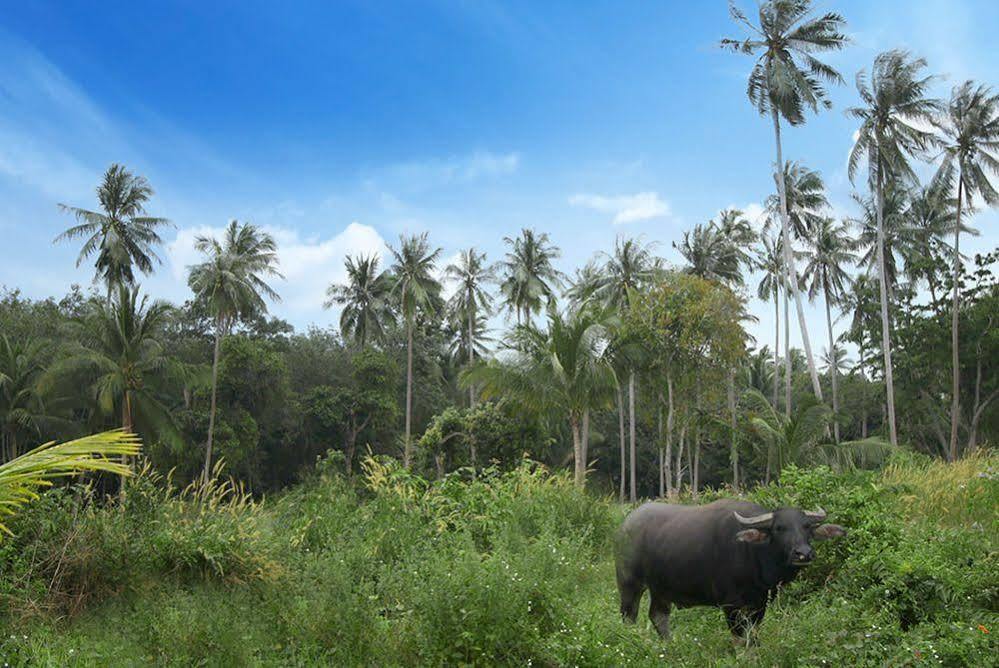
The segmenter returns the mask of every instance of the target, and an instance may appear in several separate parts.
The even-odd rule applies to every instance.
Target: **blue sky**
[[[321,308],[325,286],[341,278],[344,254],[378,250],[404,233],[428,231],[447,257],[472,244],[498,259],[503,253],[502,238],[528,226],[548,232],[563,251],[562,269],[570,271],[623,234],[657,242],[663,256],[679,259],[671,245],[684,231],[730,205],[754,212],[772,187],[773,144],[770,126],[751,109],[743,93],[750,60],[719,51],[718,38],[742,34],[729,20],[724,0],[682,3],[648,2],[221,2],[33,2],[5,2],[0,17],[0,283],[33,296],[61,295],[73,283],[89,284],[90,268],[74,269],[76,247],[50,243],[70,222],[55,203],[92,207],[99,176],[115,160],[148,177],[157,192],[150,211],[173,219],[159,272],[145,283],[151,293],[178,301],[186,298],[185,267],[197,259],[190,247],[195,235],[220,228],[233,217],[270,228],[282,245],[283,299],[272,311],[298,326],[334,324],[337,315]],[[885,2],[817,2],[846,16],[853,45],[827,58],[849,82],[831,92],[835,108],[786,133],[785,154],[823,172],[837,216],[854,214],[844,166],[856,124],[842,112],[857,100],[852,77],[881,50],[902,46],[928,59],[940,96],[966,77],[999,86],[999,51],[993,43],[999,4],[991,0]],[[999,217],[990,210],[973,220],[984,234],[968,244],[972,251],[996,246]],[[770,341],[771,308],[753,301],[761,343]],[[821,304],[808,310],[813,339],[824,342]]]

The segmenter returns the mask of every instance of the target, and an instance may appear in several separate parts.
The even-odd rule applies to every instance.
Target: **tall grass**
[[[999,519],[999,484],[999,456],[986,450],[978,450],[963,459],[950,463],[924,458],[909,457],[904,461],[895,461],[885,468],[882,478],[885,484],[899,486],[898,502],[903,514],[910,519],[922,519],[949,526],[991,525],[991,531],[996,531],[996,523]]]

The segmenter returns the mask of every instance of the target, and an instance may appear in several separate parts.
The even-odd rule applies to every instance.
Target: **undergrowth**
[[[618,618],[612,554],[613,534],[627,510],[610,500],[577,491],[568,477],[526,461],[512,472],[462,470],[433,483],[411,475],[391,459],[368,459],[359,478],[346,480],[332,463],[321,464],[311,479],[276,498],[257,503],[231,484],[179,490],[146,471],[128,485],[123,501],[97,500],[81,486],[48,493],[15,523],[16,538],[0,543],[0,655],[9,666],[188,665],[346,666],[477,665],[595,666],[710,665],[989,665],[996,655],[999,612],[996,457],[981,455],[951,465],[908,457],[891,463],[883,472],[835,473],[828,469],[786,469],[778,482],[748,494],[763,505],[820,506],[851,531],[848,538],[819,545],[817,562],[775,598],[750,648],[733,648],[720,612],[707,607],[674,612],[674,638],[663,645],[647,622],[626,628]]]

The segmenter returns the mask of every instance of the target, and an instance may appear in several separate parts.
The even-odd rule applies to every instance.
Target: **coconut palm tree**
[[[565,317],[549,306],[547,330],[540,330],[530,323],[517,328],[512,335],[511,348],[517,352],[515,358],[509,361],[493,360],[466,370],[461,377],[464,384],[473,383],[480,387],[484,398],[505,397],[526,411],[543,415],[561,415],[568,421],[573,441],[574,481],[581,489],[585,484],[590,411],[608,407],[613,399],[616,384],[609,351],[609,335],[603,314],[591,309],[571,313]]]
[[[750,29],[751,36],[743,40],[723,39],[720,45],[734,52],[758,57],[749,77],[747,92],[749,99],[761,115],[769,115],[773,124],[776,153],[774,168],[780,204],[781,236],[784,243],[785,269],[788,275],[787,283],[794,298],[803,343],[815,396],[821,400],[822,394],[808,334],[797,278],[790,235],[789,209],[783,173],[785,164],[782,152],[780,119],[784,119],[792,126],[804,124],[806,110],[832,107],[821,82],[842,83],[842,78],[837,71],[815,57],[816,53],[842,49],[849,40],[841,31],[845,24],[843,17],[831,12],[816,18],[809,16],[812,0],[767,0],[759,5],[758,25],[754,25],[733,3],[729,3],[732,19]]]
[[[156,230],[171,223],[166,219],[146,215],[145,206],[155,192],[144,177],[132,174],[123,165],[113,164],[106,170],[97,194],[101,212],[59,204],[60,210],[72,214],[79,223],[57,236],[53,242],[77,239],[85,239],[76,262],[77,267],[96,252],[96,278],[105,282],[108,303],[116,286],[133,284],[135,280],[133,266],[146,275],[153,272],[153,263],[160,261],[154,249],[163,242]]]
[[[608,279],[604,274],[604,266],[595,259],[591,259],[583,267],[575,269],[575,277],[571,279],[564,293],[564,297],[568,300],[570,307],[577,310],[591,306],[597,301],[597,292]]]
[[[913,286],[924,282],[930,291],[933,308],[938,310],[939,300],[937,291],[941,282],[941,274],[945,269],[951,249],[945,240],[953,231],[956,224],[956,200],[948,195],[946,186],[941,179],[935,179],[928,184],[910,193],[904,216],[909,229],[908,242],[900,249],[904,260],[906,277]],[[961,232],[978,233],[972,228],[962,225]]]
[[[346,282],[341,284],[331,284],[327,289],[327,300],[324,304],[324,308],[341,307],[340,330],[344,339],[352,339],[358,347],[363,348],[370,342],[383,339],[386,325],[392,320],[392,313],[388,298],[390,287],[387,274],[379,271],[379,258],[377,254],[354,257],[349,255],[345,258]]]
[[[126,432],[135,432],[167,442],[177,443],[179,435],[170,410],[163,402],[172,381],[179,383],[183,379],[185,367],[169,356],[162,343],[167,323],[172,307],[165,301],[149,301],[148,296],[140,297],[138,289],[119,284],[112,304],[93,300],[90,311],[77,323],[76,342],[66,347],[62,357],[51,365],[45,383],[88,387],[92,401],[94,422],[102,425],[120,415],[119,425]]]
[[[137,455],[141,445],[135,435],[121,430],[92,435],[64,443],[48,442],[0,465],[0,536],[13,534],[2,520],[13,515],[22,507],[38,497],[39,491],[51,486],[55,480],[89,472],[106,472],[126,477],[130,472],[129,468],[115,459]]]
[[[868,335],[873,336],[874,326],[878,318],[876,313],[877,309],[876,289],[868,274],[859,274],[851,282],[848,289],[844,291],[841,297],[841,307],[843,315],[849,315],[850,321],[845,335],[848,340],[858,343],[859,353],[857,363],[857,370],[864,376],[864,364],[868,361],[865,354],[868,342]],[[867,402],[863,401],[864,411],[862,418],[862,438],[867,438]],[[866,384],[861,386],[866,389]]]
[[[903,184],[893,181],[884,185],[881,203],[881,224],[879,229],[877,198],[873,196],[864,197],[854,193],[853,198],[862,211],[861,217],[849,220],[857,229],[857,245],[862,251],[857,263],[873,276],[878,276],[880,271],[879,238],[883,247],[884,270],[886,285],[889,323],[893,320],[893,305],[900,282],[905,276],[905,258],[914,254],[911,245],[915,237],[915,230],[907,213],[910,207],[910,192]]]
[[[754,266],[754,260],[751,249],[758,240],[759,236],[741,210],[732,208],[728,208],[721,211],[716,219],[711,222],[719,233],[733,247],[733,251],[741,264],[748,270],[752,270]]]
[[[968,81],[954,88],[946,112],[937,120],[943,135],[943,158],[939,173],[952,190],[953,180],[957,180],[957,205],[952,264],[953,276],[951,340],[952,346],[952,397],[949,454],[951,461],[957,458],[960,405],[959,324],[961,259],[960,250],[961,217],[963,204],[971,209],[973,198],[977,195],[989,206],[999,205],[999,193],[989,178],[999,173],[999,95],[994,94],[989,87]]]
[[[695,225],[693,230],[685,231],[679,244],[674,242],[674,246],[689,264],[683,271],[690,274],[725,284],[741,285],[743,281],[741,269],[741,257],[729,240],[713,223]]]
[[[636,292],[650,283],[655,274],[657,263],[652,251],[653,246],[634,239],[623,239],[619,237],[616,241],[613,254],[603,253],[604,263],[601,281],[597,285],[593,295],[611,312],[618,312],[630,308],[631,301]],[[637,501],[637,469],[636,381],[635,362],[633,354],[627,367],[628,385],[629,445],[630,479],[630,497],[632,502]]]
[[[431,249],[426,232],[419,235],[400,236],[399,248],[389,247],[393,257],[393,264],[391,268],[391,294],[399,306],[406,327],[407,345],[407,375],[405,420],[404,465],[409,468],[411,461],[411,435],[413,380],[413,339],[417,316],[423,313],[428,314],[436,312],[440,307],[440,297],[441,285],[434,276],[441,249]]]
[[[445,270],[445,276],[457,284],[457,290],[448,302],[448,308],[454,321],[460,324],[466,338],[464,345],[467,353],[468,365],[474,364],[476,350],[480,342],[477,337],[486,334],[482,323],[491,314],[493,298],[485,288],[486,284],[495,280],[494,266],[486,264],[486,254],[477,252],[473,247],[460,252],[458,261],[448,265]],[[475,387],[469,386],[469,406],[475,406]]]
[[[791,238],[795,241],[800,241],[809,237],[813,231],[823,221],[823,213],[829,206],[823,182],[819,173],[793,161],[784,164],[783,177],[786,206]],[[764,232],[768,233],[777,221],[781,221],[781,199],[776,193],[766,199],[765,206],[769,213],[764,225]],[[790,401],[792,380],[791,369],[791,356],[789,351],[785,356],[785,415],[789,417],[791,409]],[[788,307],[791,291],[784,289],[785,330],[786,350],[790,351]],[[796,265],[798,259],[804,259],[805,255],[796,250],[792,244],[791,255]],[[795,276],[800,279],[795,268]],[[817,396],[821,399],[821,391]]]
[[[820,222],[808,239],[810,250],[810,258],[805,268],[803,277],[808,285],[809,298],[813,299],[821,292],[824,300],[827,319],[828,345],[830,359],[837,360],[838,356],[832,325],[832,305],[837,304],[849,282],[849,277],[845,267],[855,262],[854,245],[846,225],[837,222],[829,217]],[[833,424],[834,442],[839,443],[837,367],[832,363],[829,367],[832,396]]]
[[[543,303],[551,304],[563,282],[563,276],[552,263],[562,255],[560,249],[550,243],[550,239],[547,233],[538,234],[533,230],[524,228],[518,238],[505,237],[504,241],[510,248],[500,265],[503,273],[500,291],[509,312],[515,313],[518,324],[527,323],[532,315],[540,311]]]
[[[272,236],[253,225],[232,220],[225,230],[221,241],[209,236],[198,236],[194,247],[205,257],[204,261],[190,268],[188,283],[195,295],[195,300],[201,304],[214,320],[214,341],[212,371],[212,383],[205,463],[203,478],[206,483],[212,474],[212,452],[217,403],[217,383],[221,344],[224,337],[228,335],[237,321],[267,312],[267,300],[280,301],[279,295],[264,279],[272,277],[283,278],[278,269],[277,243]]]
[[[862,160],[867,161],[869,186],[874,195],[878,238],[877,249],[882,319],[882,335],[890,442],[897,446],[888,303],[888,283],[885,268],[885,232],[883,214],[885,186],[892,181],[915,183],[916,177],[909,163],[909,157],[923,153],[933,142],[933,134],[919,126],[932,122],[941,105],[926,96],[932,77],[921,74],[927,63],[922,59],[913,59],[905,51],[893,50],[876,56],[869,81],[863,70],[857,76],[857,88],[864,106],[849,109],[848,113],[862,122],[848,161],[848,175],[853,179]]]
[[[811,233],[824,219],[824,211],[829,208],[825,187],[820,173],[794,161],[788,161],[784,167],[783,175],[786,201],[791,235],[794,240],[799,241],[806,239]],[[768,231],[775,218],[780,221],[780,199],[778,195],[771,194],[765,201],[765,208],[773,215],[767,219],[765,227]]]

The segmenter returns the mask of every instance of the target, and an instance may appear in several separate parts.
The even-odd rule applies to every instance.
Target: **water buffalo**
[[[832,524],[821,524],[826,512],[785,508],[769,511],[754,503],[732,500],[721,500],[702,506],[687,506],[653,502],[644,504],[629,514],[620,531],[616,567],[621,612],[627,624],[635,621],[643,592],[648,589],[651,597],[649,616],[660,635],[668,640],[670,607],[715,606],[723,610],[729,627],[738,642],[745,640],[750,630],[763,619],[769,596],[778,586],[793,579],[800,568],[810,563],[815,555],[809,541],[846,535],[845,528]]]

